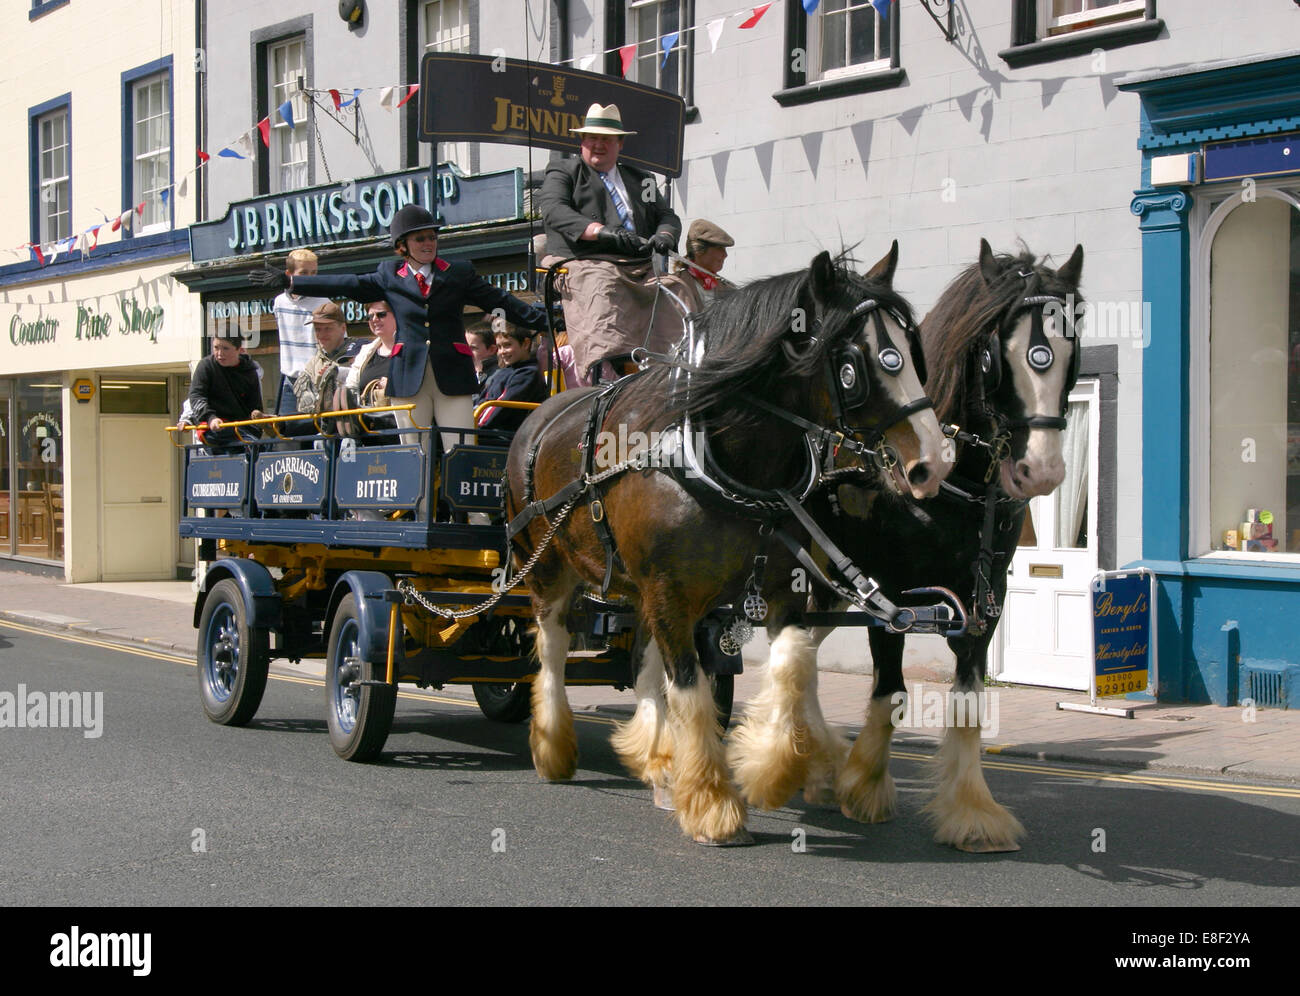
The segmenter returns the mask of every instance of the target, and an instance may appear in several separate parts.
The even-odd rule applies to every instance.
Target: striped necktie
[[[611,196],[622,226],[630,232],[635,232],[635,225],[630,211],[619,193],[617,188],[608,173],[599,173],[601,178]]]

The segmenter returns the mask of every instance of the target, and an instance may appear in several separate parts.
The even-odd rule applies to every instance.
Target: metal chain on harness
[[[448,619],[459,619],[477,615],[494,606],[502,597],[513,589],[531,572],[537,561],[569,514],[577,504],[582,495],[578,494],[562,507],[536,549],[518,573],[499,591],[486,601],[471,609],[456,611],[434,605],[421,595],[409,579],[399,579],[396,588],[404,596],[406,605],[418,604],[434,615]]]

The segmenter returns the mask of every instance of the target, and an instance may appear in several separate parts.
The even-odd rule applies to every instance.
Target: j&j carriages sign
[[[398,208],[414,202],[441,216],[447,228],[514,221],[523,218],[522,170],[515,169],[464,177],[442,165],[435,180],[430,170],[421,168],[359,180],[331,184],[232,204],[222,220],[190,227],[192,261],[200,262],[254,253],[281,252],[300,246],[316,248],[370,240],[385,235]]]

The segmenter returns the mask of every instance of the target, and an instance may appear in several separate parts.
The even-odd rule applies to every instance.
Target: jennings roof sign
[[[519,168],[465,177],[440,165],[435,182],[430,169],[420,168],[262,197],[232,204],[222,220],[190,226],[191,260],[201,262],[249,254],[282,252],[299,247],[320,247],[368,241],[386,235],[396,210],[414,202],[441,216],[447,228],[512,221],[523,218],[522,172]]]
[[[606,75],[511,59],[480,55],[430,52],[423,56],[420,73],[418,138],[422,141],[461,141],[523,144],[577,154],[581,141],[570,129],[581,126],[588,108],[594,103],[618,105],[625,128],[638,134],[627,138],[619,160],[673,178],[681,175],[685,104],[680,96]]]

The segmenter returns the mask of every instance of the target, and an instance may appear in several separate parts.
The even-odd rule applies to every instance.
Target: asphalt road
[[[925,754],[909,747],[896,753],[901,815],[890,824],[860,827],[833,811],[797,806],[750,816],[755,847],[716,850],[693,845],[621,768],[607,744],[608,720],[579,719],[581,767],[572,783],[539,782],[528,758],[527,727],[492,724],[470,704],[404,695],[381,762],[362,766],[338,760],[328,745],[321,685],[273,676],[257,718],[243,730],[213,726],[200,711],[194,665],[176,659],[47,636],[0,624],[0,690],[103,692],[102,735],[88,738],[85,730],[0,727],[0,875],[7,905],[435,904],[612,905],[620,904],[1237,906],[1300,905],[1300,789],[1130,774],[990,757],[984,761],[993,794],[1017,813],[1029,832],[1022,852],[971,856],[934,844],[923,820]]]

